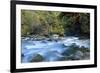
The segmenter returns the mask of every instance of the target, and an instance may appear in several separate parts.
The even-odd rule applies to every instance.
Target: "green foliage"
[[[60,12],[56,12],[42,11],[33,11],[27,10],[29,11],[25,10],[22,10],[22,15],[21,13],[22,17],[21,15],[22,19],[22,23],[21,21],[22,27],[22,31],[21,29],[22,33],[22,36],[29,34],[27,35],[31,34],[38,35],[47,35],[53,33],[54,34],[55,33],[59,34],[63,34],[64,31],[62,30],[64,30],[62,25],[60,21],[59,20],[58,15],[59,17]]]
[[[83,36],[81,35],[88,36],[89,38],[90,33],[89,35],[90,31],[90,14],[88,13],[67,13],[63,12],[65,13],[62,12],[60,16],[62,19],[63,25],[65,30],[65,34],[68,35],[74,35]]]
[[[57,34],[62,36],[67,35],[85,35],[89,36],[90,30],[90,15],[87,13],[76,13],[64,12],[44,11],[23,10],[21,12],[21,30],[22,36],[35,35],[41,35],[43,36],[53,34]]]
[[[89,18],[90,20],[90,15],[87,13],[86,15],[85,13],[80,15],[80,20],[82,33],[89,35],[90,33],[90,22]]]

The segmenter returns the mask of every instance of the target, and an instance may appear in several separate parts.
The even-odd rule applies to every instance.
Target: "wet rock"
[[[77,46],[76,43],[72,43],[70,47],[69,45],[69,48],[79,48],[78,44]]]
[[[80,51],[76,51],[76,52],[71,54],[67,56],[65,56],[64,60],[78,60],[82,59],[82,58],[84,54]]]
[[[67,49],[61,54],[65,55],[69,56],[69,55],[77,53],[75,52],[79,50],[79,47],[74,43],[70,46],[68,46],[68,49]]]
[[[52,37],[54,39],[58,39],[59,35],[55,34],[53,34]]]
[[[77,60],[83,59],[81,58],[84,56],[83,52],[79,51],[78,50],[75,54],[74,58]]]
[[[67,55],[63,57],[59,60],[62,61],[66,61],[74,59],[73,58],[73,56],[72,55],[68,56]]]
[[[43,56],[40,55],[40,54],[37,54],[33,55],[32,60],[31,58],[30,62],[42,62],[44,60]]]
[[[85,60],[91,59],[90,58],[90,52],[85,52],[83,58]]]
[[[46,40],[42,40],[41,43],[48,43]]]

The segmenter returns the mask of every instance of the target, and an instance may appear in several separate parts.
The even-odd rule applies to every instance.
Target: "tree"
[[[62,20],[63,25],[64,27],[64,31],[65,35],[72,35],[85,36],[89,36],[90,32],[90,14],[88,13],[75,13],[67,12],[69,13],[65,12],[62,12],[60,16],[60,17]]]
[[[22,10],[22,24],[21,22],[22,26],[22,35],[27,35],[31,34],[36,35],[47,35],[52,33],[53,34],[59,34],[57,33],[62,34],[63,34],[63,27],[61,23],[59,18],[58,17],[60,13],[61,12],[57,12],[45,11],[35,11],[27,10],[29,11],[25,10]]]
[[[21,13],[21,30],[22,36],[35,35],[43,36],[47,35],[49,36],[53,34],[57,34],[62,36],[66,35],[66,36],[70,35],[68,36],[89,36],[90,34],[90,14],[88,13],[80,13],[70,12],[66,12],[50,11],[41,11],[37,10],[39,11],[33,10],[22,10]]]

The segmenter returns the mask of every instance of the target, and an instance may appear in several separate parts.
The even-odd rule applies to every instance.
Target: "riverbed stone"
[[[83,58],[85,60],[91,59],[90,58],[90,52],[85,52]]]
[[[76,52],[74,57],[76,58],[74,59],[80,59],[78,60],[82,59],[82,57],[84,54],[80,51],[78,51]]]
[[[40,55],[40,54],[37,54],[33,55],[32,60],[31,58],[30,62],[42,62],[44,60],[43,56]]]

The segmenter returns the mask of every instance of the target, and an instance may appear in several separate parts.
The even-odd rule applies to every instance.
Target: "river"
[[[90,48],[90,40],[88,39],[79,39],[79,37],[66,37],[62,40],[55,41],[41,40],[40,41],[38,40],[39,41],[28,39],[29,40],[22,39],[21,45],[22,51],[21,50],[22,58],[21,56],[22,60],[22,63],[26,63],[30,62],[31,59],[38,54],[42,56],[44,58],[43,61],[47,61],[47,62],[51,61],[55,61],[59,60],[59,58],[63,57],[62,53],[67,49],[70,49],[68,47],[72,45],[73,43],[79,46],[80,47],[84,46],[86,48]]]

